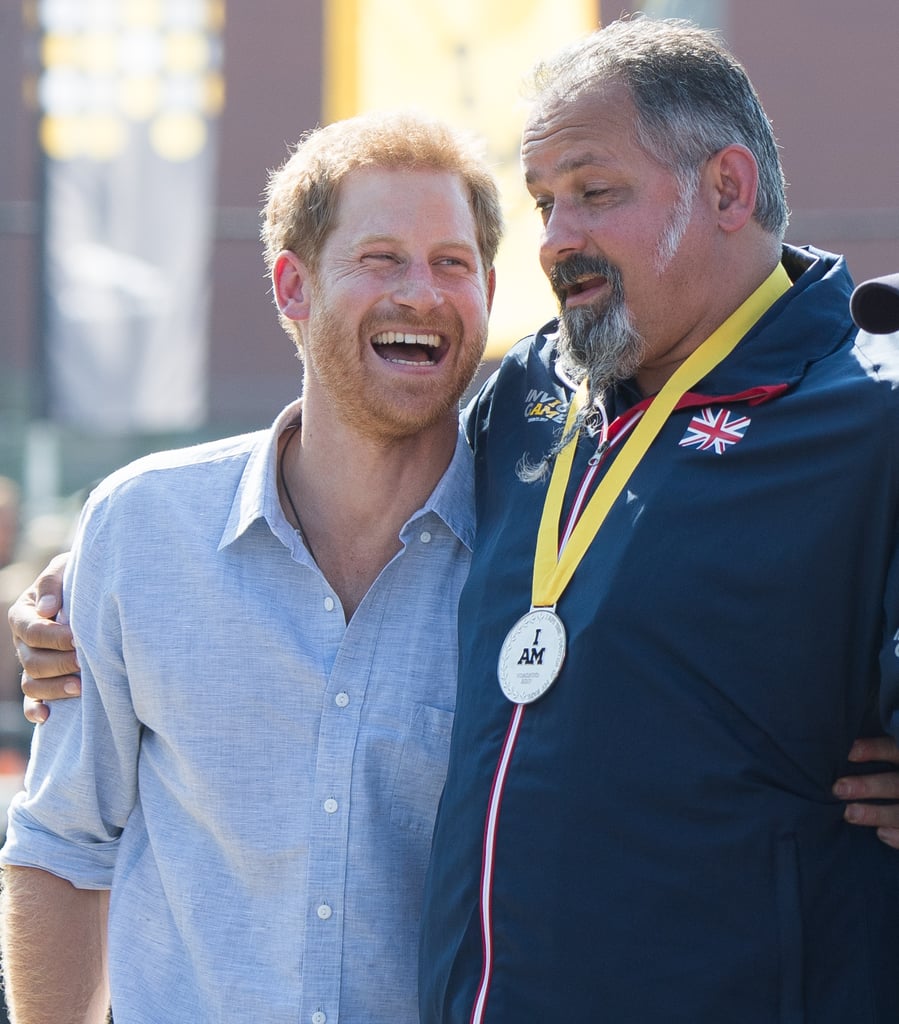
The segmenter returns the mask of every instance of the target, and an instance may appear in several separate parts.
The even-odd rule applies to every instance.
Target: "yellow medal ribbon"
[[[532,607],[553,607],[561,596],[614,502],[667,419],[685,393],[728,356],[748,331],[781,295],[792,286],[783,265],[779,264],[763,284],[680,365],[648,407],[588,503],[562,551],[558,554],[558,532],[563,503],[578,438],[574,437],[557,458],[548,489],[537,537],[532,586]],[[586,399],[585,382],[573,396],[566,424],[566,432]]]

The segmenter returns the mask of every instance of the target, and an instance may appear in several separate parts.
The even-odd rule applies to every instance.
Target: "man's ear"
[[[275,300],[279,310],[286,318],[295,321],[303,321],[309,318],[312,276],[305,263],[292,251],[284,250],[276,257],[272,271],[272,281]]]
[[[487,308],[488,316],[492,309],[495,294],[496,284],[496,272],[495,267],[491,267],[487,274]]]
[[[717,197],[717,214],[719,227],[724,231],[731,232],[741,229],[753,217],[758,189],[758,168],[755,158],[746,147],[732,143],[715,153],[708,163]]]

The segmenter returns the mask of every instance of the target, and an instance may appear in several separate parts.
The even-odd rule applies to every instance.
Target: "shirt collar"
[[[254,522],[264,518],[273,534],[289,546],[292,533],[280,503],[277,480],[278,440],[285,431],[299,425],[301,419],[302,401],[297,399],[282,411],[269,430],[257,434],[238,486],[228,519],[219,544],[219,550],[228,546],[249,529]],[[472,549],[474,537],[474,509],[473,454],[460,427],[453,457],[448,467],[423,507],[410,518],[410,523],[428,513],[436,514],[466,547]]]
[[[269,430],[258,433],[240,480],[219,545],[219,550],[225,548],[249,529],[251,525],[259,519],[265,519],[275,536],[287,543],[292,532],[280,504],[277,481],[278,455],[278,442],[282,433],[300,423],[302,404],[300,399],[285,407]]]
[[[450,464],[422,508],[409,519],[410,524],[427,513],[436,514],[462,543],[470,550],[473,546],[475,527],[474,498],[474,472],[473,455],[464,432],[460,426],[457,436],[454,454]]]

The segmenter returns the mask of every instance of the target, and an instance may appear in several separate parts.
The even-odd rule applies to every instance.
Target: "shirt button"
[[[335,602],[332,597],[328,596],[324,600],[323,604],[326,611],[330,611],[334,610],[335,606]]]
[[[350,702],[349,696],[346,692],[340,691],[335,697],[335,703],[338,707],[343,708],[347,707]]]
[[[324,800],[323,807],[326,813],[331,814],[335,813],[338,809],[338,802],[332,798]]]
[[[311,1024],[326,1024],[327,1017],[324,1012],[319,1010],[315,1012],[311,1015]]]
[[[332,915],[332,908],[326,904],[322,904],[317,909],[317,914],[320,919],[324,921],[329,919]]]
[[[428,544],[432,539],[431,533],[427,531],[423,531],[420,536],[420,539],[423,544]]]

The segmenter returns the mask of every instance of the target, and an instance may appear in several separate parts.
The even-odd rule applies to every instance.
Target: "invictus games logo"
[[[526,397],[525,416],[527,422],[546,421],[557,423],[564,423],[568,408],[568,403],[558,397],[537,389],[532,389]]]

